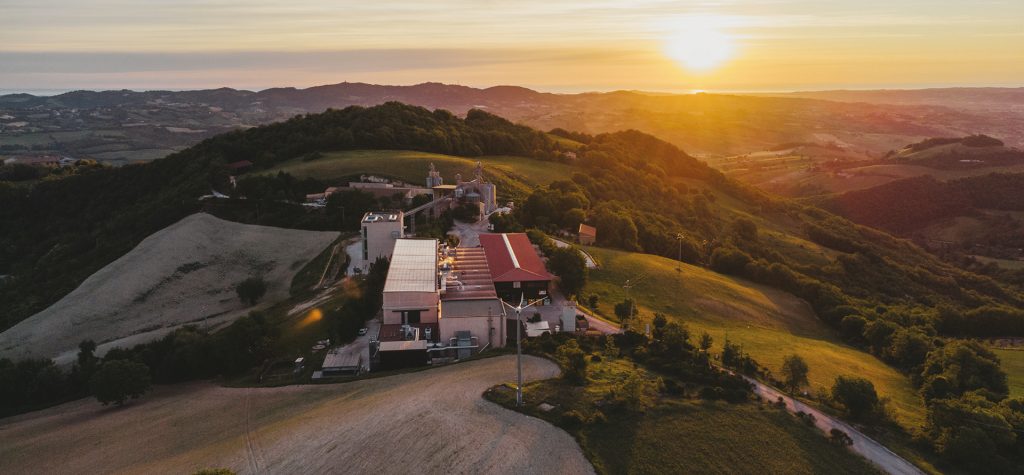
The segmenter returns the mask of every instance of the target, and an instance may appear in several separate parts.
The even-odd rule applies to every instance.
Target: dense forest
[[[971,177],[944,182],[927,175],[895,181],[868,189],[852,191],[825,199],[819,204],[824,208],[846,217],[856,222],[896,233],[904,233],[919,229],[939,219],[965,215],[976,209],[989,209],[1007,211],[1024,211],[1024,174],[993,174]]]
[[[1024,429],[1021,404],[1007,398],[1006,378],[993,354],[977,344],[961,342],[960,337],[1024,334],[1024,299],[1018,291],[992,279],[956,269],[910,243],[817,208],[770,196],[738,183],[668,143],[634,130],[594,136],[555,130],[551,132],[584,144],[575,150],[577,173],[533,192],[512,216],[494,220],[501,229],[540,228],[553,233],[572,231],[583,221],[597,226],[599,245],[672,257],[783,289],[808,301],[820,317],[853,344],[875,354],[906,373],[929,403],[929,440],[936,450],[964,466],[1003,469],[1021,463],[1024,442],[987,432],[979,434],[962,414],[966,412],[1001,420],[1000,429],[1010,434]],[[129,250],[144,237],[201,208],[198,196],[229,186],[225,163],[248,159],[262,170],[282,161],[318,152],[365,148],[404,149],[464,155],[510,154],[549,160],[561,158],[560,146],[545,134],[480,111],[471,111],[464,120],[448,113],[391,103],[371,108],[352,107],[215,137],[187,150],[149,164],[95,170],[29,187],[0,185],[0,274],[12,274],[0,284],[1,328],[6,328],[60,298],[93,272]],[[309,185],[281,175],[243,184],[255,196],[299,194]]]

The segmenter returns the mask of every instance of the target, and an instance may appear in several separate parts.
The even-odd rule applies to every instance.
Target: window
[[[519,289],[520,287],[521,289],[521,282],[517,281],[513,282],[513,288]]]

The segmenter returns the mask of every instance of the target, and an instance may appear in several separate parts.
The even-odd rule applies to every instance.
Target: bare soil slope
[[[247,277],[261,275],[269,285],[263,302],[271,302],[286,296],[291,279],[304,263],[313,258],[337,237],[337,233],[302,231],[234,223],[200,213],[188,217],[148,237],[128,253],[95,273],[60,301],[0,334],[0,357],[38,357],[55,358],[61,363],[73,360],[80,340],[91,339],[100,344],[100,352],[116,346],[128,346],[161,336],[175,327],[190,323],[214,325],[236,318],[248,311],[235,294],[234,285]]]
[[[545,422],[507,410],[485,400],[480,396],[489,386],[515,378],[515,357],[502,356],[426,371],[336,385],[314,385],[256,389],[224,388],[208,384],[166,387],[122,409],[104,408],[93,400],[81,400],[39,412],[0,421],[0,473],[191,473],[203,467],[227,467],[239,473],[593,473],[576,442],[565,432]],[[531,380],[555,377],[559,373],[556,365],[544,359],[525,357],[524,374]]]

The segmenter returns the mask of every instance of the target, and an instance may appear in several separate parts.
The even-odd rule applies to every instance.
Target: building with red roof
[[[497,295],[507,302],[517,304],[522,297],[531,300],[548,297],[549,284],[553,278],[525,233],[503,233],[501,234],[480,234],[480,241]]]

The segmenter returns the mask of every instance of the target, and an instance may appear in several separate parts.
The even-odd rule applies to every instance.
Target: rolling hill
[[[845,98],[764,97],[748,95],[705,94],[661,94],[632,91],[572,94],[551,94],[513,86],[499,86],[481,89],[449,84],[427,83],[410,86],[341,83],[301,89],[276,88],[259,91],[244,91],[225,88],[195,91],[77,91],[50,97],[21,94],[0,96],[0,111],[14,118],[6,122],[25,125],[17,127],[0,125],[0,153],[51,152],[110,161],[119,164],[155,158],[220,133],[288,119],[295,115],[351,106],[373,106],[392,101],[448,110],[461,115],[476,107],[542,130],[561,128],[597,134],[634,128],[660,137],[693,153],[711,156],[751,153],[785,142],[837,142],[858,150],[879,154],[906,143],[937,136],[957,136],[979,132],[1005,138],[1012,146],[1024,146],[1024,116],[1011,105],[1021,105],[1020,97],[1001,89],[974,89],[974,96],[1004,103],[1001,114],[971,109],[961,104],[843,102]]]
[[[246,225],[224,221],[206,214],[195,214],[149,236],[128,253],[93,274],[73,291],[54,304],[0,333],[0,356],[13,359],[52,358],[62,364],[70,364],[77,354],[79,341],[90,339],[97,342],[100,355],[110,348],[125,347],[159,338],[183,325],[217,326],[253,310],[239,301],[233,286],[248,277],[261,276],[267,283],[266,301],[273,302],[287,296],[292,278],[303,265],[322,251],[337,237],[337,233],[295,230]]]

